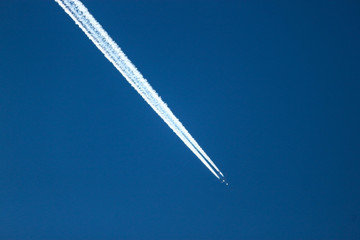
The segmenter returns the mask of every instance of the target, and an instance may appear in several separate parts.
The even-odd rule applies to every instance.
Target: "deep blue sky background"
[[[360,127],[360,66],[360,4],[356,1],[144,1],[82,1],[109,33],[148,80],[226,176],[230,184],[228,188],[217,180],[152,110],[54,1],[0,1],[0,239],[360,239]]]

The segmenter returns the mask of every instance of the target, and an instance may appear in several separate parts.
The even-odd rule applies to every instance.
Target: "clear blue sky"
[[[188,1],[172,0],[82,1],[148,80],[226,176],[230,184],[228,188],[216,179],[140,97],[58,5],[53,1],[3,0],[0,6],[0,239],[360,239],[360,107],[360,4],[356,1]]]

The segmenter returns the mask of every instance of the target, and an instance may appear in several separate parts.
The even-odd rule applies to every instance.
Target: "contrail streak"
[[[98,22],[94,18],[83,4],[78,0],[55,0],[83,31],[88,37],[115,67],[126,79],[153,109],[177,135],[185,144],[201,161],[215,176],[223,182],[225,182],[224,176],[209,157],[185,128],[182,124],[175,116],[166,104],[137,69],[130,61],[115,42],[111,38]]]

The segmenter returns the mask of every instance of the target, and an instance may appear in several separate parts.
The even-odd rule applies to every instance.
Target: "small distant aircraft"
[[[225,179],[222,179],[221,183],[225,183],[225,185],[229,185],[228,184]]]

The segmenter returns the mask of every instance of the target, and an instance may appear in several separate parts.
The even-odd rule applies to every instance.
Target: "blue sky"
[[[355,1],[276,1],[140,1],[82,1],[128,56],[225,175],[230,183],[228,187],[220,183],[152,110],[54,1],[0,1],[0,239],[360,239],[360,142],[359,138],[360,42],[360,5]]]

